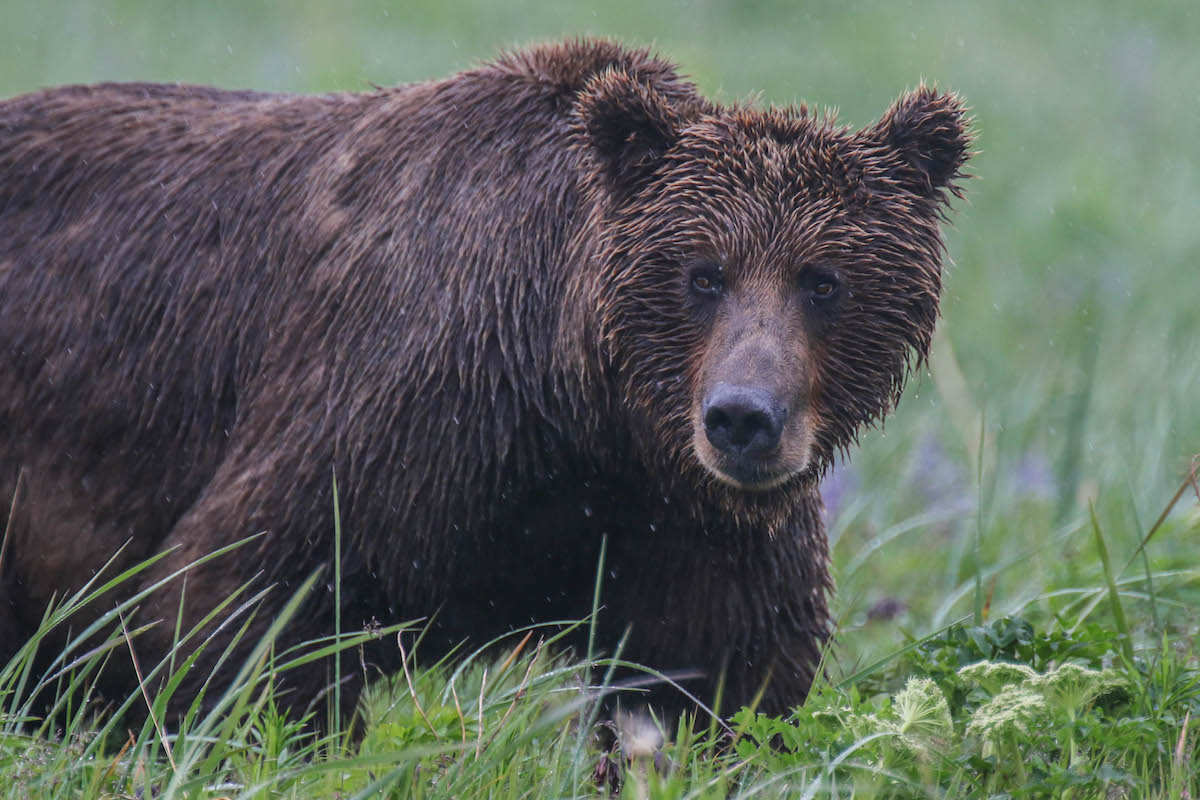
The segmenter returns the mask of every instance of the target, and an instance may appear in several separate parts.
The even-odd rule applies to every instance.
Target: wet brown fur
[[[727,706],[748,701],[766,681],[765,708],[778,710],[804,697],[828,631],[829,566],[816,482],[835,454],[893,406],[911,364],[928,350],[941,287],[940,215],[968,152],[962,106],[956,97],[920,87],[872,127],[850,132],[802,109],[721,108],[705,100],[665,61],[606,42],[581,41],[520,51],[450,79],[358,94],[289,96],[146,84],[56,88],[0,102],[0,498],[13,501],[0,598],[0,660],[34,629],[48,601],[78,587],[126,542],[116,569],[170,550],[139,582],[145,586],[218,547],[263,532],[249,547],[189,574],[183,617],[193,623],[246,579],[274,585],[253,625],[261,633],[295,586],[333,557],[332,476],[336,471],[345,541],[342,564],[344,626],[437,614],[423,653],[432,656],[467,637],[475,645],[516,625],[588,614],[601,535],[609,537],[599,641],[610,651],[628,628],[624,658],[664,669],[702,669],[701,695],[725,672]],[[764,373],[798,404],[779,455],[785,478],[770,490],[748,491],[718,480],[700,460],[695,408],[712,376],[751,351],[773,353]],[[178,583],[141,603],[140,620],[166,620],[137,641],[145,664],[168,651],[180,600]],[[817,318],[793,286],[814,263],[838,270],[847,289],[833,313]],[[718,304],[700,309],[689,293],[686,269],[700,257],[720,264],[727,283]],[[289,642],[326,634],[333,628],[332,593],[317,591],[287,633]],[[323,665],[293,675],[294,700],[307,703],[327,682]],[[206,658],[176,695],[185,708],[214,663]],[[115,663],[107,670],[114,690],[130,690],[132,671]],[[394,669],[395,646],[380,646],[371,658]]]

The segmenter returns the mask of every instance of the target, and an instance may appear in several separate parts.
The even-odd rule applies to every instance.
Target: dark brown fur
[[[706,692],[724,670],[728,703],[747,702],[766,681],[766,708],[777,710],[804,698],[828,630],[829,567],[816,483],[834,456],[895,403],[911,361],[927,352],[941,287],[940,214],[966,156],[967,136],[958,99],[923,88],[905,97],[876,125],[854,133],[798,110],[715,107],[661,60],[607,43],[585,41],[521,51],[446,80],[366,93],[300,97],[161,85],[104,85],[48,90],[0,102],[0,498],[15,498],[0,590],[0,631],[31,632],[51,597],[75,589],[127,541],[117,568],[171,550],[139,582],[145,586],[219,547],[264,531],[249,547],[189,574],[183,616],[193,623],[246,579],[275,584],[253,626],[260,633],[294,587],[333,556],[332,477],[336,471],[345,539],[342,566],[346,626],[437,614],[426,655],[468,638],[475,645],[516,625],[588,614],[601,536],[609,537],[600,640],[610,651],[628,627],[625,658],[663,669],[702,669]],[[788,408],[782,443],[760,488],[731,481],[705,441],[698,409],[717,381],[765,381]],[[137,640],[146,664],[168,651],[179,601],[178,583],[141,603],[141,620],[167,620]],[[332,594],[314,593],[287,638],[310,639],[332,630]],[[806,287],[817,267],[837,273],[841,295],[818,310]],[[698,298],[688,279],[698,262],[721,271],[721,293]],[[323,666],[294,674],[295,697],[307,703],[326,682]],[[205,678],[212,659],[198,665],[178,696],[186,703]],[[129,690],[132,672],[111,665],[114,686]],[[19,642],[4,636],[0,659]]]

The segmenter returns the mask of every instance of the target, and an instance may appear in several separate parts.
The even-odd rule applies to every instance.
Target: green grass
[[[404,634],[411,626],[352,633],[276,653],[275,640],[315,581],[302,585],[241,666],[231,687],[177,720],[165,719],[165,705],[192,659],[140,666],[143,683],[117,710],[94,703],[93,679],[110,657],[120,657],[140,630],[129,631],[123,618],[139,598],[127,600],[72,637],[41,680],[33,666],[33,643],[0,671],[0,772],[9,797],[571,797],[616,792],[628,797],[1103,797],[1186,798],[1200,790],[1195,768],[1200,748],[1190,717],[1200,710],[1200,671],[1193,639],[1133,625],[1123,607],[1148,598],[1111,565],[1096,517],[1092,527],[1102,553],[1100,583],[1069,594],[1073,602],[1049,619],[1043,614],[957,622],[905,644],[841,680],[824,674],[806,703],[782,719],[740,709],[726,721],[714,715],[682,720],[664,741],[649,723],[618,722],[617,747],[606,751],[599,740],[613,726],[599,711],[613,659],[574,659],[556,652],[557,627],[534,628],[513,634],[500,658],[482,659],[478,652],[418,669],[410,646],[401,674],[375,682],[356,712],[361,739],[339,723],[318,736],[309,718],[291,719],[275,705],[288,670],[317,657],[350,656],[366,638]],[[48,613],[35,644],[149,563],[79,592]],[[1177,525],[1167,507],[1144,541],[1198,529],[1195,520]],[[227,606],[243,632],[257,599],[233,597]],[[28,700],[47,686],[58,700],[46,717]],[[1156,616],[1173,617],[1173,603],[1151,597]],[[137,729],[123,727],[135,718],[146,718]],[[195,633],[178,631],[183,646]]]
[[[398,676],[367,699],[368,726],[361,746],[335,735],[322,740],[271,711],[269,660],[251,667],[223,713],[161,737],[152,724],[127,733],[74,701],[61,732],[22,718],[21,701],[39,678],[14,661],[0,679],[0,794],[13,797],[354,796],[378,784],[393,796],[585,796],[616,774],[627,797],[819,796],[1092,797],[1196,797],[1200,526],[1196,492],[1175,493],[1200,447],[1200,149],[1199,12],[1194,3],[831,3],[749,2],[465,3],[178,2],[10,3],[0,8],[0,95],[71,81],[153,79],[296,91],[348,89],[435,77],[485,58],[501,47],[578,32],[656,44],[716,97],[838,106],[844,121],[865,125],[901,91],[925,78],[961,92],[973,106],[979,142],[968,199],[953,217],[944,317],[928,369],[915,378],[897,414],[827,481],[841,635],[827,659],[828,683],[790,720],[734,715],[732,736],[704,719],[665,747],[657,762],[606,760],[593,748],[583,685],[602,681],[606,664],[563,660],[534,636],[512,663],[474,659]],[[106,620],[109,648],[72,664],[56,681],[85,685],[102,659],[128,656],[119,618]],[[1021,662],[1036,671],[1007,686],[984,686],[959,670],[974,659]],[[1050,696],[1067,663],[1097,671],[1100,695]],[[1174,496],[1175,501],[1144,549],[1138,548]]]

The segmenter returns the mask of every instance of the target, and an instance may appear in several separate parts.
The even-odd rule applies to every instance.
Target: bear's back
[[[18,463],[34,449],[129,455],[139,466],[92,468],[146,477],[152,493],[166,449],[193,464],[182,483],[198,486],[219,458],[252,393],[283,390],[256,384],[272,359],[298,358],[413,375],[403,391],[441,384],[464,363],[481,364],[480,391],[494,397],[499,387],[526,381],[529,363],[546,363],[550,341],[520,335],[532,324],[554,330],[565,240],[577,216],[577,156],[570,147],[574,99],[595,75],[614,68],[633,72],[679,102],[697,102],[694,89],[665,62],[609,42],[577,41],[516,52],[444,80],[363,93],[300,96],[161,84],[103,84],[46,90],[0,102],[0,405],[0,451]],[[310,346],[339,349],[321,357]]]

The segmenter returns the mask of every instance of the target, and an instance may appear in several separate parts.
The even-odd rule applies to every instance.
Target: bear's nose
[[[727,455],[742,457],[757,457],[768,453],[779,444],[786,412],[769,392],[757,387],[720,383],[706,396],[703,407],[703,419],[707,438],[714,448]]]

